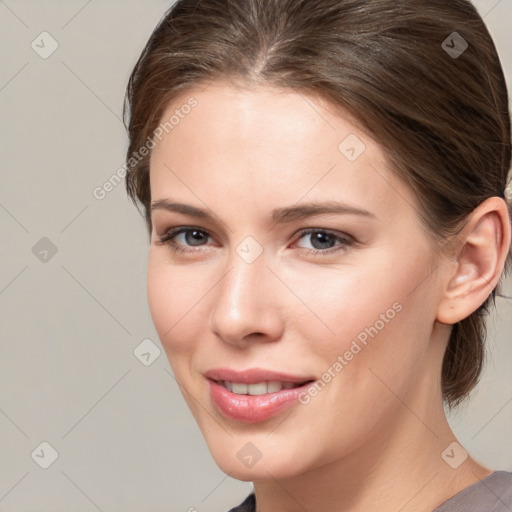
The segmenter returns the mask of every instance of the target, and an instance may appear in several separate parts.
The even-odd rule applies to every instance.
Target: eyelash
[[[342,242],[340,245],[324,250],[316,249],[300,248],[305,254],[315,256],[323,256],[341,252],[352,246],[356,243],[352,237],[346,236],[340,236],[329,230],[320,228],[307,228],[300,231],[295,240],[296,242],[306,235],[319,232],[327,234],[334,237],[336,241]],[[198,231],[210,236],[206,230],[192,226],[184,226],[171,229],[161,236],[157,238],[156,245],[167,245],[173,250],[174,254],[201,252],[203,249],[197,249],[187,250],[181,245],[176,244],[173,240],[178,234],[194,231]]]

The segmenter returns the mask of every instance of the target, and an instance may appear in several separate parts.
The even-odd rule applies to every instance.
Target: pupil
[[[322,249],[329,248],[330,246],[330,242],[332,242],[332,235],[325,233],[318,232],[314,234],[312,239],[313,243],[312,245],[317,249]],[[317,243],[321,244],[320,245],[318,248]],[[325,246],[324,245],[327,244],[327,247]],[[324,244],[323,246],[322,243]]]
[[[203,233],[201,231],[195,230],[191,230],[193,231],[188,231],[186,234],[187,243],[190,243],[190,245],[201,245],[199,244],[195,244],[193,243],[198,241],[201,242],[205,238]]]

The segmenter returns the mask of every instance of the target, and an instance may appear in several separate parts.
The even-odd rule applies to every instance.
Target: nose
[[[235,251],[233,251],[227,264],[225,273],[216,287],[215,305],[212,310],[210,321],[211,330],[222,340],[226,343],[243,348],[252,343],[264,343],[277,340],[282,337],[283,329],[282,308],[279,303],[279,281],[274,274],[268,267],[264,252],[254,261],[248,262]]]

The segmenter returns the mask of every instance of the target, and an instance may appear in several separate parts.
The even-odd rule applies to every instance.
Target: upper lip
[[[277,372],[272,370],[259,368],[251,368],[244,370],[236,370],[228,368],[216,368],[208,370],[204,373],[205,377],[217,381],[224,381],[240,383],[253,384],[265,381],[274,381],[298,383],[304,383],[308,381],[315,380],[314,377],[308,376],[299,376],[281,372]]]

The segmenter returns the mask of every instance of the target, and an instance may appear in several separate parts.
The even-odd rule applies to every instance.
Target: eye
[[[328,230],[320,228],[307,228],[299,233],[297,240],[309,238],[314,249],[299,246],[300,250],[307,254],[317,256],[326,255],[347,250],[348,248],[356,243],[354,239],[348,235],[337,234]],[[169,230],[155,242],[158,245],[168,245],[176,253],[192,253],[201,251],[201,249],[193,249],[207,244],[210,237],[209,233],[203,229],[192,226],[181,226]],[[192,247],[192,249],[187,249],[187,247]]]
[[[300,232],[298,239],[299,240],[310,238],[309,239],[314,249],[301,247],[307,254],[318,255],[332,254],[333,253],[347,250],[347,248],[355,244],[355,240],[351,237],[347,235],[342,235],[320,228],[308,228]],[[338,245],[334,244],[338,241]]]
[[[197,250],[187,250],[186,246],[198,247],[205,244],[208,240],[209,236],[205,230],[191,226],[185,227],[184,226],[169,230],[155,242],[158,245],[168,245],[176,252],[180,253],[193,252],[197,252]],[[176,243],[175,239],[182,236],[182,243]]]

